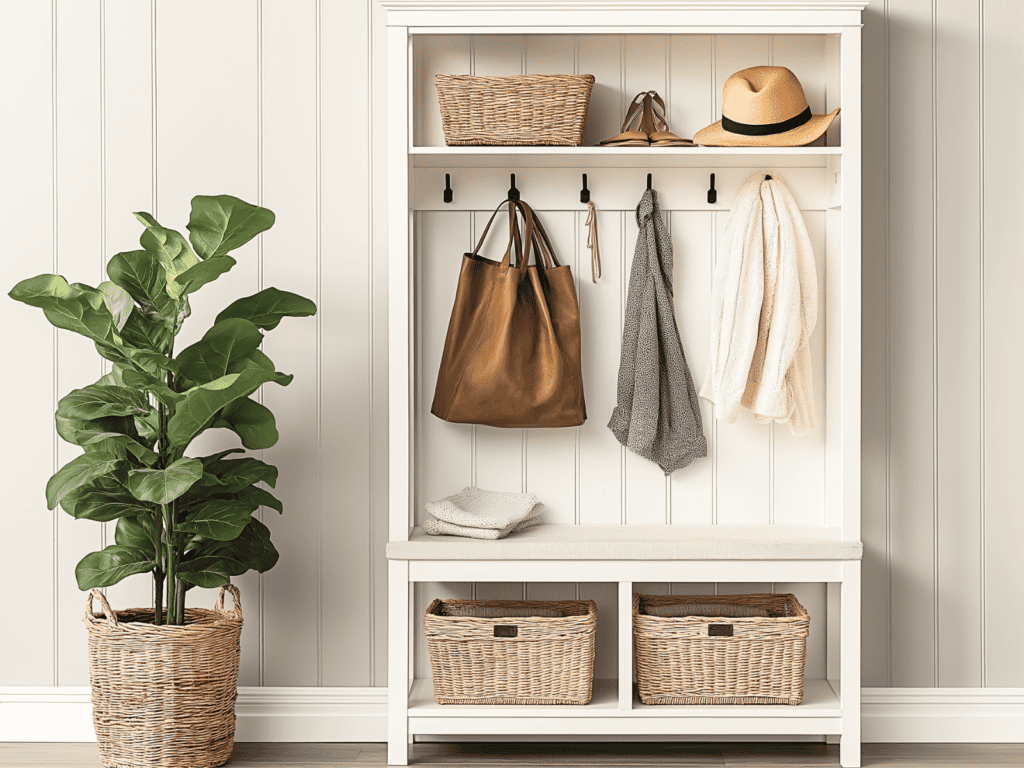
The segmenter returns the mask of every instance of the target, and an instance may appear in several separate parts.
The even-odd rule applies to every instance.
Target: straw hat
[[[723,86],[722,111],[723,119],[700,131],[694,137],[694,143],[706,146],[801,146],[811,143],[823,134],[839,112],[838,108],[827,115],[812,115],[802,87],[796,76],[786,67],[759,66],[743,70],[730,76]]]

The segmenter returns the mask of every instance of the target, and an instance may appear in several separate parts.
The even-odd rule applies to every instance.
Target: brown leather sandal
[[[649,134],[654,127],[653,114],[649,92],[642,92],[637,94],[631,103],[622,125],[620,134],[600,142],[600,145],[609,146],[650,146]],[[629,130],[630,125],[639,117],[637,129]]]
[[[652,99],[652,121],[655,128],[649,133],[651,146],[696,146],[691,140],[680,137],[670,131],[665,116],[665,103],[655,91],[651,91],[647,93]]]

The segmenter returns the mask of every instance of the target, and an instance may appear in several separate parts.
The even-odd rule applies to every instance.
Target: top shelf
[[[410,148],[409,153],[414,167],[514,167],[528,165],[534,167],[635,167],[826,167],[829,156],[841,156],[843,148],[832,146],[791,147],[684,147],[520,146],[420,146]]]

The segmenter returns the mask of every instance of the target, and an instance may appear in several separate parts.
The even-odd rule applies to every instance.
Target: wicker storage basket
[[[633,614],[637,680],[640,699],[645,704],[799,704],[803,695],[804,664],[810,617],[791,593],[718,596],[633,596]]]
[[[110,768],[211,768],[225,764],[232,755],[242,619],[239,591],[232,585],[222,588],[213,610],[185,609],[186,624],[181,626],[153,625],[154,609],[133,609],[114,613],[100,591],[92,589],[87,600],[86,619],[94,723],[102,764]],[[223,604],[225,588],[235,600],[235,610],[226,611]],[[92,600],[98,600],[104,614],[93,614]]]
[[[585,704],[591,699],[597,619],[595,603],[591,601],[544,602],[534,601],[502,601],[434,600],[426,611],[424,622],[433,678],[435,700],[440,704]]]
[[[435,78],[446,145],[558,145],[577,146],[581,144],[591,91],[595,81],[593,75],[534,75],[485,77],[439,74]]]

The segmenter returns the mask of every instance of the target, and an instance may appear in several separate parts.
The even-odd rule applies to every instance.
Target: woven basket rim
[[[633,613],[635,618],[656,621],[678,621],[688,619],[695,619],[705,621],[712,621],[720,619],[727,622],[748,621],[780,621],[810,619],[809,613],[799,602],[793,593],[757,593],[738,595],[645,595],[635,592],[633,600]],[[668,617],[649,614],[643,611],[642,605],[644,601],[665,605],[679,604],[691,602],[709,604],[742,604],[746,605],[785,602],[792,608],[793,614],[789,616],[767,617],[717,617],[696,615]],[[744,598],[749,601],[745,603],[737,598]]]
[[[533,622],[537,621],[548,622],[555,620],[577,619],[596,616],[596,603],[590,600],[570,601],[544,601],[498,600],[440,599],[434,599],[428,607],[424,615],[425,619],[434,618],[446,620],[470,620],[487,621],[506,620],[514,622]],[[582,612],[559,616],[494,616],[484,617],[462,616],[446,616],[438,613],[444,604],[463,607],[496,608],[510,607],[531,608],[539,608],[586,609]]]
[[[574,74],[570,73],[558,74],[497,75],[485,76],[462,74],[446,74],[440,73],[435,76],[435,84],[440,80],[448,81],[453,80],[464,82],[504,82],[508,83],[532,81],[573,79],[592,84],[596,82],[595,76],[590,74]]]

